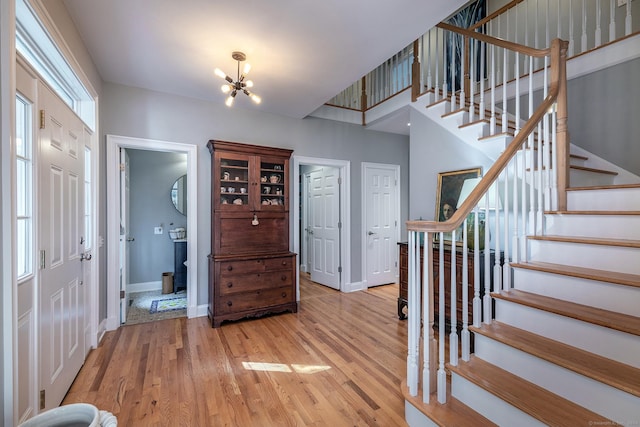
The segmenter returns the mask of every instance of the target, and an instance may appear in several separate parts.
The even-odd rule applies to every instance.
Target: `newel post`
[[[419,41],[418,39],[413,42],[413,53],[412,74],[411,97],[411,102],[416,102],[419,95],[421,91],[421,68],[419,60]]]
[[[557,126],[556,140],[557,142],[557,189],[558,197],[557,204],[557,209],[562,211],[567,209],[567,195],[566,190],[570,184],[569,179],[569,144],[568,119],[567,87],[566,74],[566,66],[568,42],[558,39],[554,39],[551,44],[552,52],[552,68],[557,66],[557,72],[552,72],[552,84],[558,84],[557,109],[557,116],[556,120]]]

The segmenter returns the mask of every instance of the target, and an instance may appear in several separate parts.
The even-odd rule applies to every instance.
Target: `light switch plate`
[[[154,234],[163,234],[163,228],[161,227],[155,227],[154,230]]]

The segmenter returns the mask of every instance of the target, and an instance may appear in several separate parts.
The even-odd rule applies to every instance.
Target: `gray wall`
[[[353,283],[361,281],[361,177],[361,162],[371,162],[401,165],[401,183],[408,183],[409,157],[409,140],[406,136],[370,131],[361,126],[314,118],[296,119],[242,109],[244,99],[239,99],[231,110],[223,105],[108,83],[104,83],[100,106],[101,119],[100,124],[104,156],[104,135],[110,134],[198,145],[198,206],[197,219],[199,235],[197,253],[199,259],[197,276],[198,286],[198,304],[205,304],[207,300],[207,256],[210,252],[210,155],[205,144],[210,138],[293,149],[294,155],[351,161],[351,220],[352,226],[351,235],[352,251],[349,255],[352,269],[352,277],[346,279]],[[401,185],[401,219],[403,223],[407,218],[408,206],[408,185]],[[101,274],[101,289],[106,289],[105,275]],[[104,222],[101,226],[101,234],[106,235]],[[104,201],[100,209],[104,213],[105,206]]]
[[[438,173],[472,168],[481,167],[483,175],[493,163],[484,153],[464,142],[451,134],[439,125],[412,107],[411,112],[410,151],[409,201],[409,219],[415,219],[434,220],[436,211],[435,203],[438,178]]]
[[[569,135],[572,143],[634,174],[640,175],[640,85],[636,84],[635,77],[640,76],[640,59],[636,59],[568,81]]]
[[[186,154],[127,149],[129,155],[130,183],[130,214],[129,235],[136,239],[128,244],[129,266],[129,284],[161,281],[163,272],[174,272],[174,245],[167,230],[178,227],[186,227],[186,217],[177,211],[170,198],[170,190],[176,179],[187,173]],[[163,226],[163,234],[154,234],[154,227]]]

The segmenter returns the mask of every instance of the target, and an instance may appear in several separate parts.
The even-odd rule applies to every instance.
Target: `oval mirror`
[[[174,206],[180,213],[186,216],[187,214],[187,176],[183,175],[176,180],[173,185],[171,189],[171,199]]]

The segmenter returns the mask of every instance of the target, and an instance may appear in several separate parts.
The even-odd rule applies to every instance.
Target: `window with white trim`
[[[33,109],[31,104],[19,95],[16,95],[16,131],[15,141],[16,163],[16,268],[18,280],[34,273],[33,256],[34,240],[33,223],[33,195],[34,191],[33,166]]]

